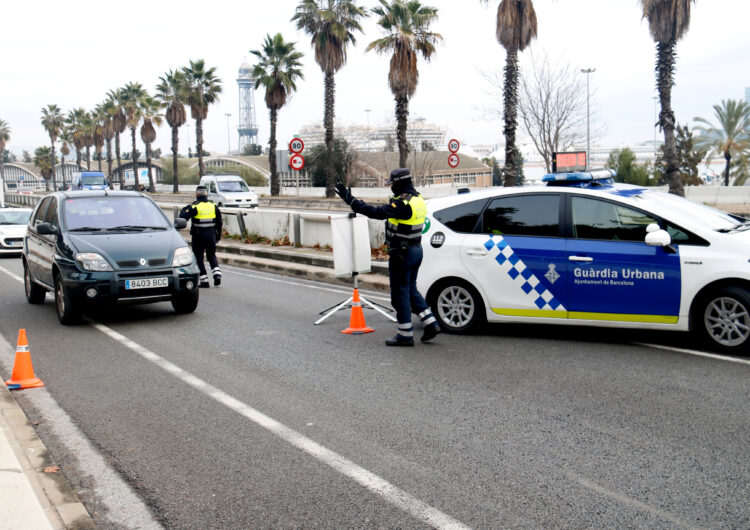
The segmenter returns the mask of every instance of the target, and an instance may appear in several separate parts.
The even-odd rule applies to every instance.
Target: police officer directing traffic
[[[386,205],[374,206],[352,197],[351,190],[341,183],[336,184],[336,193],[356,212],[371,218],[386,220],[385,231],[389,255],[389,267],[391,302],[396,311],[398,324],[397,335],[385,341],[388,346],[414,346],[414,334],[411,316],[412,311],[419,316],[424,326],[423,334],[421,338],[423,342],[433,339],[441,330],[430,308],[416,286],[417,274],[423,258],[421,243],[421,235],[427,211],[425,201],[413,186],[410,170],[406,168],[400,168],[392,171],[386,185],[390,185],[394,196]]]
[[[209,287],[208,277],[203,259],[204,251],[212,270],[214,285],[218,287],[221,283],[221,272],[216,255],[216,243],[220,240],[223,226],[221,212],[217,206],[208,200],[208,194],[206,186],[197,186],[196,191],[196,201],[185,207],[181,210],[179,216],[182,218],[191,220],[191,227],[190,231],[192,238],[191,246],[199,268],[200,274],[199,287]]]

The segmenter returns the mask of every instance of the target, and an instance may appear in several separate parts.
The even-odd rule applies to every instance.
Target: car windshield
[[[82,186],[106,185],[106,180],[104,176],[93,176],[85,175],[81,177],[81,182]]]
[[[14,210],[10,209],[8,210],[0,210],[0,225],[23,225],[27,224],[31,213],[31,211],[27,210]]]
[[[164,230],[170,227],[165,217],[159,208],[150,200],[141,196],[118,197],[114,196],[104,196],[102,197],[78,197],[65,199],[63,213],[66,227],[71,231],[104,230]]]
[[[668,212],[664,214],[678,224],[693,225],[698,224],[703,227],[713,230],[723,230],[730,229],[741,224],[740,220],[723,211],[668,193],[651,190],[641,195],[647,202],[659,207],[659,211]]]
[[[226,192],[248,192],[249,188],[244,181],[236,180],[238,181],[218,181],[218,187],[219,191]]]

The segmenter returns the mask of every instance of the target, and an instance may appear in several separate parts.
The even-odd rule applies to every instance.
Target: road
[[[374,333],[352,337],[339,332],[349,324],[347,311],[313,327],[319,312],[352,294],[337,287],[225,267],[223,287],[202,291],[199,309],[192,315],[176,316],[168,303],[100,311],[81,326],[63,327],[57,322],[50,294],[42,307],[27,304],[22,292],[20,259],[0,258],[0,335],[14,346],[19,328],[27,329],[35,371],[47,387],[14,393],[100,528],[308,528],[557,528],[749,528],[750,516],[747,493],[750,482],[750,361],[697,356],[661,346],[674,341],[682,348],[690,347],[690,338],[642,332],[527,326],[494,326],[475,336],[440,335],[434,343],[393,349],[383,345],[394,326],[370,309],[365,314]],[[108,475],[78,452],[87,443],[105,464]],[[134,493],[134,502],[114,492],[120,481]],[[8,376],[11,355],[6,355],[0,367]],[[385,303],[381,293],[367,293],[373,301]]]

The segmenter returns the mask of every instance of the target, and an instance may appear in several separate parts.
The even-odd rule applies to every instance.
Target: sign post
[[[304,166],[304,159],[301,155],[301,153],[304,149],[304,142],[298,137],[294,137],[289,144],[289,151],[294,155],[290,158],[289,163],[293,170],[300,171]],[[299,197],[299,173],[297,173],[296,180],[296,193]]]

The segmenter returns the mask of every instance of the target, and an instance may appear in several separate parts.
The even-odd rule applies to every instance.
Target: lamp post
[[[231,150],[230,141],[230,122],[229,118],[231,117],[231,113],[225,113],[225,115],[227,119],[227,138],[228,144],[227,155],[229,155]]]
[[[589,81],[591,73],[595,72],[596,68],[591,68],[587,69],[581,69],[580,72],[586,74],[587,90],[587,137],[586,160],[586,165],[587,169],[589,168],[590,148],[590,96]]]

